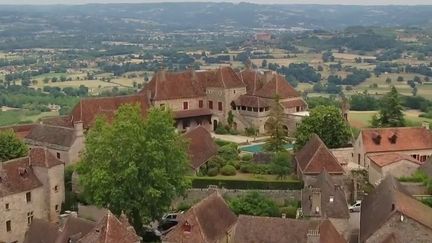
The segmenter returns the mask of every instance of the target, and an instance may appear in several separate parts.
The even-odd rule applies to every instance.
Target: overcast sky
[[[245,0],[242,2],[264,3],[268,3],[301,4],[334,4],[357,5],[423,5],[432,5],[432,0]],[[134,3],[157,2],[184,2],[189,0],[171,0],[167,1],[161,0],[160,1],[156,0],[0,0],[0,4],[74,4],[97,3]],[[192,2],[207,2],[202,0],[192,0]],[[234,1],[225,0],[227,2],[241,2],[243,1],[232,0]],[[211,1],[214,2],[220,2],[224,0],[220,0],[218,1]]]

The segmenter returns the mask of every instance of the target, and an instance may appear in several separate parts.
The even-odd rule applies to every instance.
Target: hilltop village
[[[348,141],[339,147],[327,142],[337,138],[320,136],[318,132],[311,132],[301,145],[298,135],[318,112],[309,109],[307,104],[297,91],[277,72],[261,71],[248,66],[243,71],[225,67],[210,70],[158,71],[139,93],[132,95],[81,99],[67,116],[43,119],[40,123],[1,127],[2,134],[12,137],[29,148],[24,156],[2,161],[0,165],[0,242],[36,243],[41,242],[152,242],[147,237],[151,233],[162,242],[355,242],[428,242],[432,237],[432,208],[421,201],[430,194],[432,134],[426,122],[420,127],[394,127],[361,129],[356,137],[348,132]],[[78,195],[89,190],[81,182],[82,172],[69,170],[78,164],[94,162],[86,161],[94,144],[96,131],[102,134],[99,117],[114,127],[131,126],[130,122],[119,123],[120,119],[147,119],[147,126],[152,126],[149,118],[160,112],[168,112],[172,120],[172,129],[186,144],[188,167],[187,178],[193,182],[183,195],[168,203],[171,210],[144,229],[137,229],[131,218],[136,217],[127,206],[119,212],[112,212],[109,203],[106,209],[79,201],[71,207],[71,194]],[[347,122],[349,106],[342,106],[327,113],[322,125],[327,127],[337,125],[331,118],[342,123],[335,131],[342,130]],[[280,151],[266,152],[259,150],[267,144],[276,149],[279,137],[283,143]],[[258,200],[270,200],[270,204],[261,209],[258,201],[248,202],[254,197]],[[129,150],[125,147],[135,144],[116,144],[119,154]],[[129,109],[136,110],[138,118],[131,113],[123,113]],[[234,131],[229,135],[220,133],[222,129]],[[168,169],[172,166],[170,161],[165,161]],[[278,170],[267,169],[277,165]],[[251,210],[243,205],[250,203]],[[329,108],[321,107],[322,112]],[[284,174],[279,171],[289,170]]]

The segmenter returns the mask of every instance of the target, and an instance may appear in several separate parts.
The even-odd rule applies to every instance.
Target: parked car
[[[349,211],[352,212],[360,212],[361,205],[361,201],[359,200],[358,199],[355,203],[350,206],[349,207]]]
[[[181,212],[173,213],[167,213],[162,216],[161,220],[162,222],[165,221],[176,221],[178,216],[179,215],[183,214],[183,211],[179,211]]]
[[[143,233],[142,237],[144,242],[159,242],[160,240],[161,235],[162,235],[160,231],[149,226],[144,226],[143,229]]]
[[[157,230],[163,235],[164,235],[168,232],[175,226],[179,223],[178,222],[174,220],[164,220],[166,221],[161,221],[158,226]]]

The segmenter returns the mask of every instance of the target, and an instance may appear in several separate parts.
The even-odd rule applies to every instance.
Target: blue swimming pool
[[[264,145],[262,142],[261,144],[257,144],[251,145],[240,147],[240,150],[246,152],[254,153],[258,153],[264,151],[263,146]],[[293,148],[293,145],[291,144],[287,144],[283,146],[288,150],[289,150]]]

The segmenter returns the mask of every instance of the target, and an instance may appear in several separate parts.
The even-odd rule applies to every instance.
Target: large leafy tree
[[[374,116],[371,122],[372,127],[402,127],[406,125],[406,122],[404,117],[403,108],[401,104],[401,99],[399,94],[394,85],[389,92],[382,98],[379,113],[377,116]]]
[[[300,125],[298,127],[295,134],[296,142],[294,148],[297,151],[301,149],[306,143],[309,139],[313,133],[317,134],[329,148],[335,148],[340,147],[347,144],[351,136],[350,128],[344,119],[341,112],[338,108],[331,106],[318,106],[310,111],[309,117],[304,118]]]
[[[279,97],[275,96],[270,112],[269,117],[266,123],[267,132],[268,132],[270,136],[264,146],[265,150],[274,152],[285,151],[284,145],[289,142],[288,137],[287,130],[283,121],[284,115],[283,109],[279,102]]]
[[[253,191],[246,194],[233,199],[229,203],[231,208],[235,213],[239,215],[241,214],[245,215],[264,216],[277,217],[280,213],[278,208],[275,202],[268,198],[258,192]]]
[[[187,143],[175,130],[170,112],[155,108],[150,110],[145,120],[141,117],[140,107],[133,105],[125,105],[120,107],[111,125],[102,118],[98,118],[86,137],[86,145],[82,160],[78,165],[77,170],[80,176],[80,183],[83,189],[83,197],[90,203],[107,208],[117,214],[124,210],[131,220],[136,230],[140,233],[143,222],[150,222],[158,217],[169,208],[172,199],[183,193],[189,185],[189,181],[185,179],[188,161],[186,150]]]
[[[20,140],[12,130],[7,130],[3,131],[0,131],[0,162],[2,162],[17,158],[26,156],[28,151],[28,147]]]
[[[290,153],[286,152],[279,152],[273,155],[271,166],[272,170],[272,171],[277,177],[279,179],[284,179],[289,176],[292,172],[292,158]]]

